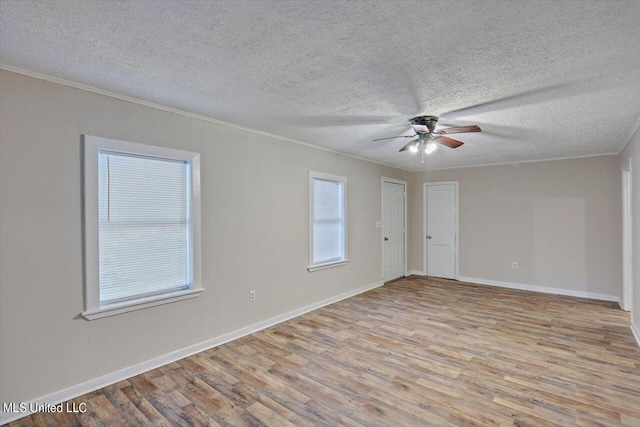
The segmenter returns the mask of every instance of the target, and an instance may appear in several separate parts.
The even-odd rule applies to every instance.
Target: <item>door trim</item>
[[[384,282],[385,262],[384,227],[384,184],[385,182],[397,184],[404,186],[404,230],[403,234],[404,244],[404,276],[408,276],[407,269],[408,264],[407,249],[407,182],[405,181],[382,176],[381,181],[381,234],[380,238],[382,249],[381,271],[382,275],[381,278]]]
[[[633,241],[632,236],[633,222],[632,179],[632,172],[631,159],[622,168],[622,237],[623,243],[622,248],[623,276],[622,309],[631,312],[633,304],[633,274],[632,265]]]
[[[429,186],[445,185],[448,184],[454,185],[455,198],[454,209],[454,241],[455,257],[454,261],[455,269],[455,280],[459,280],[459,181],[440,181],[436,182],[423,182],[423,231],[422,235],[423,247],[423,269],[425,276],[429,275],[427,259],[428,261],[427,244],[426,240],[427,232],[427,191]]]

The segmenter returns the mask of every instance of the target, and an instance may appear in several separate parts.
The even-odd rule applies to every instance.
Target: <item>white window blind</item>
[[[99,297],[101,305],[190,288],[193,282],[192,226],[191,203],[191,167],[190,162],[104,151],[99,151],[98,157],[99,271]]]
[[[344,183],[340,181],[313,178],[313,223],[312,264],[321,264],[345,259]]]

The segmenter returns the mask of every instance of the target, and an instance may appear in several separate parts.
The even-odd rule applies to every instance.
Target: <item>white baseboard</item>
[[[414,270],[410,270],[408,273],[408,275],[415,275],[424,276],[426,275],[424,271]]]
[[[630,328],[639,347],[640,347],[640,328],[636,327],[634,323],[632,321],[630,327]]]
[[[460,276],[458,280],[471,283],[485,285],[514,289],[562,295],[578,297],[599,300],[618,302],[620,305],[620,297],[612,295],[592,293],[565,289],[531,285],[505,282]]]
[[[164,355],[73,386],[35,399],[26,404],[27,410],[32,404],[44,404],[55,405],[140,374],[234,340],[331,304],[384,285],[383,280],[374,283],[300,308],[292,311],[234,331],[226,334]],[[20,412],[0,413],[0,426],[31,414],[31,411]]]

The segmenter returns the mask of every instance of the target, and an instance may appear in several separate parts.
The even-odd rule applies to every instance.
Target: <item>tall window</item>
[[[347,255],[346,228],[346,203],[347,179],[343,177],[315,172],[310,172],[309,180],[310,202],[310,249],[309,272],[332,266],[342,265],[348,262]]]
[[[183,151],[86,136],[85,141],[85,166],[87,258],[87,317],[101,317],[124,311],[126,307],[137,309],[143,306],[169,302],[171,298],[183,299],[200,291],[196,242],[199,225],[199,190],[193,187],[200,181],[194,177],[198,172],[198,154]]]

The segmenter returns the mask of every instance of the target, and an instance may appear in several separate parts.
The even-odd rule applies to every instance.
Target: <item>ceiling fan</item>
[[[418,116],[409,120],[409,124],[414,129],[415,135],[405,135],[375,139],[372,141],[376,141],[399,138],[411,138],[418,137],[404,146],[398,151],[421,152],[421,163],[424,164],[424,154],[430,154],[437,149],[437,142],[450,148],[456,148],[462,146],[462,142],[448,137],[445,135],[461,133],[481,132],[480,127],[476,125],[462,126],[446,128],[435,130],[435,126],[438,121],[438,116]]]

